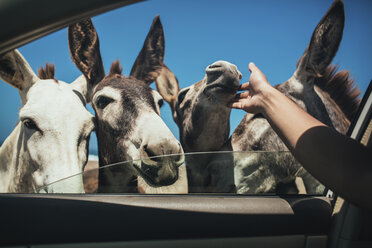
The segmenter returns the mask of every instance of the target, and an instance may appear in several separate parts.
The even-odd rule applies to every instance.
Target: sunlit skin
[[[347,200],[360,206],[372,209],[372,199],[368,191],[372,188],[372,153],[366,147],[352,139],[333,130],[304,111],[283,94],[271,86],[266,77],[255,64],[250,63],[248,67],[251,74],[248,82],[241,85],[239,90],[244,91],[236,95],[235,99],[228,104],[229,107],[240,109],[252,114],[261,113],[267,119],[272,127],[288,147],[299,162],[315,177],[325,185]]]

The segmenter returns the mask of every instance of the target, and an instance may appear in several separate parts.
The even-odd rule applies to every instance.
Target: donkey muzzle
[[[154,146],[144,145],[141,149],[141,158],[140,175],[145,179],[147,183],[154,187],[165,186],[170,185],[177,181],[178,177],[178,167],[184,164],[185,158],[183,151],[179,143],[173,144],[170,142],[159,144]]]
[[[228,62],[224,61],[218,61],[210,65],[206,69],[206,86],[204,91],[208,96],[210,93],[225,94],[229,94],[234,95],[239,87],[239,81],[242,77],[242,75],[239,71],[236,66]]]

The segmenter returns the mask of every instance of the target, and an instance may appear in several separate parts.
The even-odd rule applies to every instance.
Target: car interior
[[[147,194],[40,194],[0,194],[0,246],[13,247],[229,247],[301,247],[305,248],[320,247],[372,247],[372,213],[366,209],[362,209],[342,199],[330,191],[325,196],[303,195],[276,195],[184,194],[177,195],[167,194],[161,195]],[[57,0],[52,1],[42,0],[26,1],[3,0],[0,6],[0,54],[4,53],[83,19],[134,3],[139,0],[93,0],[89,1]],[[372,84],[370,84],[362,100],[357,117],[351,124],[347,135],[369,147],[372,143]]]

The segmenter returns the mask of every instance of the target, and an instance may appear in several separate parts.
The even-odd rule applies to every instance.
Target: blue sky
[[[270,83],[274,85],[285,81],[293,74],[297,60],[301,56],[307,45],[315,27],[333,2],[329,0],[295,1],[284,0],[280,1],[274,0],[250,1],[243,0],[185,1],[159,0],[139,3],[109,12],[93,18],[100,40],[101,52],[106,72],[108,72],[111,62],[119,58],[124,68],[124,74],[128,75],[142,45],[154,17],[159,14],[165,30],[165,62],[178,78],[182,89],[203,78],[208,65],[218,60],[225,60],[235,64],[243,74],[242,82],[246,82],[250,76],[246,65],[252,61],[265,73]],[[363,93],[372,78],[372,17],[372,0],[344,0],[346,17],[343,39],[333,63],[338,64],[340,69],[349,70]],[[81,74],[69,58],[67,38],[67,30],[64,29],[19,48],[34,70],[48,62],[56,63],[56,78],[69,83]],[[0,81],[0,113],[2,117],[0,121],[0,141],[4,140],[11,132],[18,120],[18,110],[21,105],[18,90]],[[169,107],[166,103],[162,109],[162,117],[175,136],[179,138],[178,129],[172,118]],[[232,132],[243,117],[244,111],[233,110],[230,121]],[[92,136],[90,147],[91,153],[97,153],[96,135]]]

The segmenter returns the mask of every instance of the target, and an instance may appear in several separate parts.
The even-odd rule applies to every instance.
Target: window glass
[[[91,18],[98,36],[105,74],[109,74],[111,63],[119,58],[123,68],[122,75],[128,78],[139,55],[154,20],[159,14],[164,34],[164,41],[150,42],[150,44],[166,44],[159,53],[164,61],[160,61],[162,72],[173,73],[175,77],[164,82],[175,82],[179,84],[162,90],[174,94],[170,96],[160,91],[158,77],[148,84],[154,90],[145,94],[134,88],[130,92],[141,92],[141,97],[135,97],[122,91],[107,90],[100,96],[85,105],[88,111],[80,106],[88,101],[79,86],[64,96],[54,95],[64,85],[61,81],[78,86],[79,78],[82,74],[72,62],[68,45],[68,30],[64,29],[30,43],[18,49],[34,73],[47,62],[55,63],[55,70],[47,75],[52,78],[48,85],[43,83],[28,92],[20,92],[0,79],[0,145],[0,192],[35,193],[96,193],[115,193],[194,194],[198,193],[251,194],[300,194],[321,195],[325,190],[323,186],[303,169],[288,152],[263,152],[288,150],[280,141],[271,139],[275,134],[261,115],[255,116],[260,120],[253,132],[245,133],[248,129],[243,120],[251,118],[244,111],[238,110],[227,111],[221,99],[231,99],[236,92],[228,85],[223,84],[217,74],[212,75],[216,95],[199,89],[212,82],[204,80],[209,72],[222,67],[235,75],[235,83],[241,84],[249,81],[248,63],[252,61],[262,69],[273,86],[298,76],[296,65],[309,43],[315,29],[333,3],[326,1],[309,2],[287,1],[183,1],[161,0],[141,2]],[[333,60],[340,70],[351,70],[340,78],[352,77],[363,94],[368,85],[372,63],[369,57],[370,51],[372,25],[370,21],[371,3],[345,2],[345,28],[334,33],[343,34],[340,44],[329,42],[338,53]],[[107,161],[101,161],[105,166],[98,169],[98,151],[113,155],[112,161],[123,161],[120,152],[144,146],[138,142],[144,140],[152,142],[165,133],[181,143],[186,154],[158,156],[149,148],[144,160],[126,161],[114,164],[106,157]],[[313,96],[301,95],[304,86],[296,83],[293,87],[283,87],[297,92],[288,92],[309,110],[326,118],[320,121],[328,122],[331,115],[324,114],[330,107],[321,105],[319,109],[310,104],[325,98],[330,94],[318,95],[321,89],[309,90]],[[252,144],[238,150],[247,152],[204,152],[218,150],[233,150],[230,143],[233,132],[242,140],[241,145]],[[144,102],[153,107],[156,116],[143,116],[148,110],[128,108],[126,106],[142,106]],[[326,70],[327,76],[315,74],[318,81],[335,75],[336,71]],[[118,145],[135,139],[129,149],[121,149]],[[102,131],[109,130],[115,139],[104,140],[108,135]],[[83,174],[83,162],[88,154],[89,158]],[[339,131],[345,133],[348,125],[337,123],[344,129]],[[94,123],[108,124],[100,130]],[[76,158],[72,159],[62,155],[74,153]],[[147,71],[149,75],[157,75],[159,71]],[[130,133],[131,137],[118,137],[123,133]],[[210,100],[209,108],[205,108],[205,99]],[[202,99],[198,94],[198,88],[206,97]],[[166,126],[169,131],[159,130],[159,126]],[[72,168],[72,160],[80,166]],[[174,148],[171,153],[177,153],[182,151]],[[298,78],[313,78],[305,74]],[[194,102],[204,102],[195,108]],[[274,149],[268,149],[267,144],[273,144]],[[22,74],[23,78],[35,78],[28,75]],[[219,97],[228,91],[230,96]],[[91,120],[94,115],[99,122]],[[148,137],[139,137],[146,132]],[[334,99],[342,99],[336,94]],[[346,118],[338,118],[347,123]],[[249,142],[256,139],[261,142]],[[27,84],[23,89],[30,89]],[[348,90],[338,92],[353,92]]]
[[[116,163],[98,168],[98,163],[90,162],[84,172],[58,181],[36,189],[35,193],[82,193],[76,185],[83,182],[85,193],[131,193],[164,194],[222,193],[227,194],[300,194],[323,195],[325,188],[321,184],[307,173],[293,158],[289,152],[206,152],[204,153],[191,153],[152,157],[145,159]],[[153,164],[154,160],[158,163]]]

